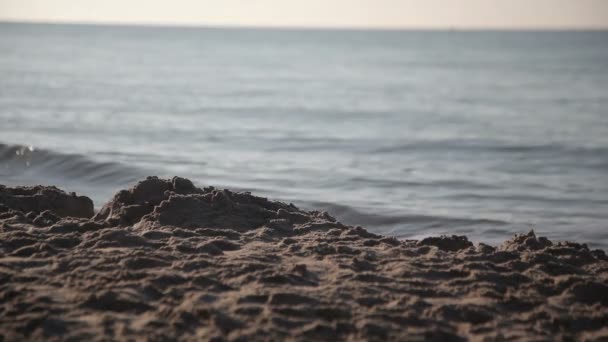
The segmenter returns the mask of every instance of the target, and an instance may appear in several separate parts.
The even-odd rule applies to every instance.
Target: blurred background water
[[[478,32],[231,29],[22,24],[0,24],[0,184],[51,184],[92,197],[98,208],[118,190],[147,175],[189,177],[199,186],[209,185],[247,191],[296,204],[307,209],[325,209],[344,222],[400,237],[413,238],[443,233],[466,234],[472,239],[494,243],[531,228],[551,238],[582,241],[596,247],[608,248],[608,32]]]

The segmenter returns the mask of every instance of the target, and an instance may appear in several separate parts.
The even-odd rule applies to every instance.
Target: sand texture
[[[0,187],[0,341],[40,340],[210,340],[271,341],[294,340],[397,340],[401,341],[520,340],[548,341],[571,340],[608,340],[608,259],[603,251],[568,242],[554,243],[533,233],[519,235],[497,247],[469,242],[464,236],[437,237],[416,241],[402,241],[339,223],[327,213],[303,211],[290,204],[275,202],[246,193],[194,187],[190,181],[179,177],[168,181],[150,177],[131,189],[121,191],[94,216],[91,200],[50,187],[10,188]]]

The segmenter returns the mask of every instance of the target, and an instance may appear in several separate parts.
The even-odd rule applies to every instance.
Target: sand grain
[[[418,241],[404,241],[373,234],[362,228],[343,225],[326,213],[301,211],[294,206],[242,193],[210,188],[199,189],[186,179],[163,180],[151,177],[128,190],[121,191],[93,217],[91,201],[53,188],[0,188],[0,340],[117,340],[147,337],[151,340],[282,340],[292,338],[300,340],[489,340],[506,339],[563,340],[608,339],[608,259],[604,252],[575,243],[554,243],[533,233],[519,235],[497,247],[471,243],[464,237],[433,237]]]

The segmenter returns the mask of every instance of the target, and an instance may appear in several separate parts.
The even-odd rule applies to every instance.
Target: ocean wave
[[[142,171],[136,168],[114,162],[100,162],[86,156],[77,154],[68,154],[56,152],[31,146],[7,144],[0,143],[0,182],[12,180],[13,182],[17,181],[28,180],[29,182],[39,180],[39,183],[46,183],[60,179],[91,184],[125,184],[135,181],[145,175]]]
[[[314,209],[327,211],[338,219],[347,224],[354,224],[369,227],[382,227],[396,225],[415,225],[418,230],[423,230],[427,228],[456,227],[463,227],[480,225],[495,226],[503,226],[511,224],[510,222],[484,218],[470,218],[446,216],[442,216],[418,214],[404,214],[400,215],[388,214],[376,214],[366,213],[350,206],[324,202],[311,202],[304,205]]]
[[[608,205],[608,199],[590,198],[589,195],[578,197],[553,197],[538,195],[531,195],[515,194],[511,195],[503,194],[487,194],[465,193],[459,193],[452,195],[446,195],[445,198],[453,200],[472,200],[481,202],[490,200],[499,201],[502,203],[514,202],[521,203],[526,203],[535,202],[546,206],[551,205],[574,205],[584,203],[588,205],[594,204],[597,205]]]
[[[355,184],[366,184],[378,188],[393,188],[397,187],[416,188],[445,187],[455,189],[488,189],[492,190],[499,189],[502,187],[496,185],[473,181],[454,179],[456,180],[444,180],[420,181],[384,178],[375,178],[368,176],[359,176],[350,178],[349,181]]]
[[[496,141],[461,139],[445,139],[447,140],[429,141],[415,141],[380,147],[369,152],[376,153],[393,153],[420,150],[427,151],[468,151],[517,154],[525,153],[528,154],[543,154],[558,155],[562,156],[570,154],[574,154],[578,156],[604,156],[608,155],[608,148],[602,147],[577,146],[558,144],[520,144]]]

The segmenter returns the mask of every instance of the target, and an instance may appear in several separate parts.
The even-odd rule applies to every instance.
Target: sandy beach
[[[185,178],[166,180],[150,177],[127,190],[121,190],[95,214],[91,199],[50,186],[0,188],[0,341],[109,340],[237,340],[241,341],[272,340],[383,340],[457,341],[532,340],[537,341],[584,340],[608,340],[608,258],[603,250],[591,250],[583,243],[550,241],[531,232],[515,236],[497,247],[470,241],[464,236],[439,236],[419,240],[399,240],[340,223],[328,213],[303,211],[293,205],[211,187],[198,188]]]

